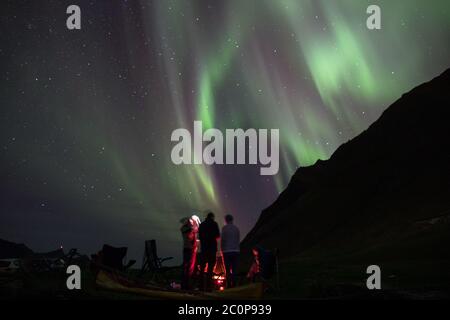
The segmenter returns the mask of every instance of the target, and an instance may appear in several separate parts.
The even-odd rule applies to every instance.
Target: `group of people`
[[[218,245],[219,238],[225,267],[227,283],[228,287],[233,287],[236,282],[236,276],[238,268],[240,249],[240,231],[234,224],[232,215],[225,215],[225,224],[220,233],[220,230],[213,213],[209,212],[203,222],[195,215],[181,219],[180,221],[182,225],[180,229],[183,239],[183,259],[182,278],[181,285],[182,289],[188,290],[192,288],[194,279],[198,279],[200,288],[206,291],[212,290],[213,284],[213,274],[217,259]]]

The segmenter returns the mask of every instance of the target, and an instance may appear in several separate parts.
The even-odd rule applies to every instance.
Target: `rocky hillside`
[[[263,211],[257,223],[241,244],[245,251],[257,243],[269,248],[279,248],[281,257],[303,254],[323,254],[330,255],[372,250],[382,251],[385,256],[392,255],[414,257],[428,255],[449,257],[450,232],[449,228],[450,204],[450,69],[436,78],[415,88],[386,109],[379,119],[360,135],[339,147],[328,161],[319,161],[313,166],[298,169],[287,187],[273,204]]]

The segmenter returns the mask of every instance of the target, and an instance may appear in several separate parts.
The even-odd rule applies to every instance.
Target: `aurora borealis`
[[[401,94],[441,73],[450,66],[450,3],[446,0],[398,0],[394,1],[318,0],[136,1],[65,1],[49,0],[44,3],[32,1],[5,1],[1,5],[1,127],[0,148],[2,153],[0,238],[26,243],[34,249],[44,251],[65,245],[91,254],[105,243],[130,246],[130,257],[141,257],[145,239],[157,239],[161,254],[180,256],[179,218],[195,213],[202,215],[207,208],[215,212],[221,224],[224,214],[231,213],[244,235],[254,225],[262,209],[271,204],[286,186],[296,169],[330,157],[337,147],[362,132]],[[194,120],[201,120],[205,128],[260,128],[280,130],[280,172],[274,176],[259,176],[259,167],[245,165],[213,166],[198,165],[176,166],[170,160],[172,131],[178,128],[192,128]],[[66,30],[66,6],[75,3],[81,7],[82,29],[77,31]],[[368,30],[366,8],[371,4],[380,5],[382,12],[382,30]]]

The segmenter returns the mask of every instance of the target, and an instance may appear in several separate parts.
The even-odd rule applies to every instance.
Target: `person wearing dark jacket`
[[[211,211],[207,216],[205,220],[200,224],[199,231],[199,236],[201,252],[201,263],[200,265],[203,283],[203,289],[209,291],[212,289],[212,281],[213,271],[216,263],[217,245],[217,241],[220,237],[220,232],[218,224],[214,220],[214,215]],[[205,270],[207,264],[207,271],[205,275]]]

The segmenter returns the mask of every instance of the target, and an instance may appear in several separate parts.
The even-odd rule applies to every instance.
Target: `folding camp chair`
[[[116,248],[109,245],[105,244],[102,249],[101,254],[101,263],[105,266],[115,270],[121,271],[125,271],[135,264],[136,260],[130,260],[125,266],[124,262],[127,252],[127,247]]]
[[[151,274],[151,281],[155,281],[158,276],[162,276],[163,280],[167,282],[167,280],[164,274],[169,268],[162,265],[166,261],[173,259],[173,257],[169,257],[161,258],[158,257],[157,252],[156,240],[153,239],[145,241],[145,248],[142,268],[141,270],[141,274],[148,272]]]

